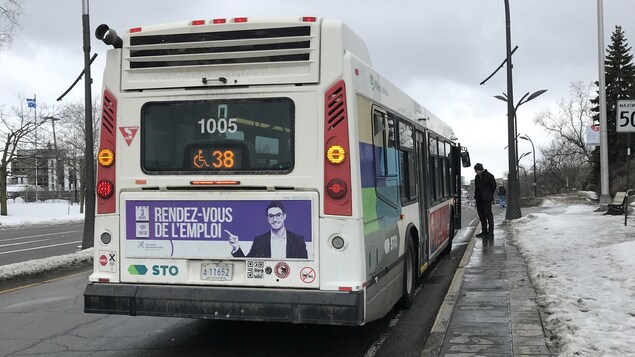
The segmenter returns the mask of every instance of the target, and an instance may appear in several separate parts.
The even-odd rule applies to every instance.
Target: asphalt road
[[[83,222],[79,223],[69,223],[53,225],[46,225],[11,227],[0,229],[0,266],[13,263],[56,256],[80,251],[83,232]]]
[[[384,319],[359,327],[341,327],[271,323],[236,322],[167,318],[157,317],[100,315],[83,313],[83,293],[90,272],[86,271],[50,281],[0,291],[0,355],[7,356],[31,355],[90,356],[163,356],[183,355],[200,356],[366,356],[419,356],[470,237],[460,234],[454,241],[452,252],[438,261],[427,274],[417,292],[413,306],[408,310],[395,310]],[[464,228],[475,215],[472,207],[464,211]]]

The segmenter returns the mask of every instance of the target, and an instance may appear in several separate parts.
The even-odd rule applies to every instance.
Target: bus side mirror
[[[470,155],[469,157],[469,152],[465,151],[462,151],[461,154],[461,158],[462,166],[465,167],[469,167],[471,166]]]

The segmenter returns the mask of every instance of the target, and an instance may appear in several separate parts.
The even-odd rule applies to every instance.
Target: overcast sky
[[[506,92],[506,76],[504,68],[484,85],[478,85],[497,68],[505,58],[505,24],[504,1],[500,0],[345,0],[247,0],[222,1],[202,0],[175,1],[159,0],[99,0],[90,3],[92,51],[100,55],[93,65],[93,94],[101,93],[101,78],[107,46],[93,38],[94,28],[104,22],[121,34],[133,27],[159,23],[242,16],[315,16],[344,20],[366,43],[376,70],[453,127],[461,143],[469,148],[473,163],[480,162],[497,177],[501,177],[508,167],[506,105],[492,96]],[[555,108],[559,99],[569,97],[569,84],[573,81],[592,82],[598,80],[598,45],[597,0],[510,0],[511,14],[512,46],[520,46],[513,58],[514,97],[517,102],[524,93],[544,89],[549,92],[518,109],[518,132],[529,135],[536,144],[545,144],[549,138],[533,122],[535,114],[549,108]],[[82,31],[82,0],[25,0],[22,27],[11,48],[0,52],[0,105],[15,105],[18,92],[30,97],[37,93],[38,104],[55,105],[57,97],[63,93],[83,68]],[[635,0],[604,0],[604,26],[605,48],[616,25],[622,26],[629,44],[635,44]],[[63,101],[81,101],[83,97],[83,81]],[[529,141],[519,141],[519,154],[532,150]],[[529,169],[533,164],[530,155],[520,162]],[[464,174],[468,180],[472,178],[473,170],[465,170]]]

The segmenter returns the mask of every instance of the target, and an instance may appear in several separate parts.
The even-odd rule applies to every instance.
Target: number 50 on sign
[[[617,104],[617,108],[616,129],[617,132],[635,132],[635,100],[618,100]]]

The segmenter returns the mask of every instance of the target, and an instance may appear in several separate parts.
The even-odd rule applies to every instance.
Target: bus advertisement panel
[[[127,258],[156,258],[235,259],[253,258],[296,259],[313,260],[311,200],[282,200],[278,201],[264,200],[197,200],[127,200],[125,204],[125,250]],[[288,243],[281,247],[276,246],[276,241],[283,241],[284,238]],[[284,236],[274,236],[284,227]]]

